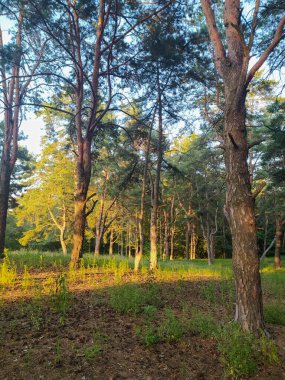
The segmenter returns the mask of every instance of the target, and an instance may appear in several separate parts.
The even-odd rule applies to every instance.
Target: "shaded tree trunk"
[[[281,267],[281,249],[282,245],[283,229],[284,222],[279,216],[276,220],[276,231],[275,238],[276,236],[275,245],[275,254],[274,259],[275,269],[280,269]]]
[[[168,213],[165,209],[164,211],[164,258],[165,260],[169,260],[169,230],[168,217]]]
[[[185,235],[186,239],[185,248],[185,259],[188,260],[189,260],[190,243],[191,231],[191,221],[187,219],[186,222],[186,230]]]
[[[8,164],[3,153],[1,164],[0,171],[1,169],[0,176],[0,259],[4,257],[4,253],[5,239],[7,219],[8,207],[9,194],[11,175],[9,162]]]
[[[159,71],[158,67],[157,79],[158,93],[158,131],[157,154],[157,163],[155,179],[153,187],[152,196],[151,214],[150,231],[150,270],[153,271],[157,269],[158,265],[158,255],[157,251],[158,233],[158,211],[159,197],[160,181],[161,167],[163,155],[162,141],[163,139],[163,130],[162,107],[162,97],[160,84]]]

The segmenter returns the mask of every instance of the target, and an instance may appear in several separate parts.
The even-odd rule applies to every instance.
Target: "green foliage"
[[[13,285],[16,278],[16,268],[15,264],[11,261],[7,253],[6,253],[3,261],[2,264],[0,262],[0,285],[6,286]]]
[[[176,341],[180,339],[186,332],[187,331],[187,327],[186,322],[182,319],[177,317],[171,309],[166,309],[164,312],[164,316],[160,325],[158,329],[158,335],[161,341]]]
[[[203,337],[208,338],[213,336],[216,334],[218,327],[217,323],[216,323],[212,317],[207,314],[204,313],[197,309],[193,308],[191,311],[191,317],[188,323],[188,326],[189,330],[195,334],[201,335]]]
[[[90,361],[97,357],[99,353],[101,353],[103,350],[104,346],[106,343],[108,339],[109,338],[105,335],[97,333],[99,332],[94,332],[93,334],[92,345],[84,349],[84,356],[87,361]]]
[[[69,293],[66,277],[64,274],[60,274],[56,279],[56,283],[55,290],[52,296],[52,299],[55,310],[59,313],[59,321],[61,325],[64,325],[65,323],[67,313],[71,305],[71,297]]]
[[[146,306],[155,306],[159,304],[159,297],[158,288],[153,284],[149,284],[145,287],[131,284],[127,284],[110,289],[110,303],[113,309],[120,313],[125,314],[123,313],[137,314],[142,312]]]
[[[285,308],[282,304],[278,303],[273,303],[264,306],[264,313],[265,321],[268,323],[280,325],[284,325],[285,327]]]
[[[225,370],[227,375],[235,378],[246,375],[251,375],[256,372],[257,368],[256,353],[255,340],[253,336],[248,333],[242,332],[240,328],[237,324],[234,323],[221,329],[220,330],[217,336],[218,338],[218,348],[222,356],[222,361],[225,367]]]

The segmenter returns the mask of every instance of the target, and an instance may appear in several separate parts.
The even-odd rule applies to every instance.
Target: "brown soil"
[[[72,287],[72,302],[63,326],[59,321],[59,316],[47,295],[43,301],[40,313],[32,303],[32,297],[19,288],[3,294],[4,301],[0,311],[0,363],[2,380],[38,380],[42,379],[55,380],[89,380],[93,379],[108,380],[131,379],[135,380],[208,379],[224,379],[223,369],[215,341],[211,339],[204,339],[189,333],[177,341],[160,343],[148,347],[143,344],[136,332],[136,327],[144,324],[143,315],[122,315],[115,312],[109,304],[108,286],[112,286],[112,277],[104,274],[102,278],[98,274],[98,280],[87,286],[79,283]],[[180,281],[176,283],[159,283],[159,290],[162,303],[161,307],[171,307],[178,315],[183,307],[190,308],[194,306],[207,311],[210,306],[201,295],[200,289],[204,283],[200,281]],[[281,359],[281,365],[262,368],[253,379],[280,380],[285,379],[285,327],[269,327],[279,348]],[[90,356],[86,353],[94,344],[94,333],[105,337],[100,352]],[[215,317],[223,321],[225,310],[221,304],[214,309]]]

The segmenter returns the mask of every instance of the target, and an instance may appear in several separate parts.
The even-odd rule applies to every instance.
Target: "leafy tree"
[[[56,141],[45,144],[42,151],[40,159],[35,164],[35,170],[30,182],[30,187],[22,196],[17,199],[18,205],[15,211],[18,226],[25,226],[25,232],[19,242],[24,246],[33,241],[40,241],[47,238],[52,235],[58,234],[63,253],[67,254],[66,240],[72,224],[72,212],[74,185],[73,177],[75,168],[74,159],[67,151],[65,145],[68,145],[66,141]]]

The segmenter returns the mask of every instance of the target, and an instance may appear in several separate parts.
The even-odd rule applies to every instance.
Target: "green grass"
[[[110,296],[110,304],[113,309],[118,312],[123,314],[128,313],[133,314],[137,314],[143,312],[144,308],[148,306],[158,306],[160,302],[158,287],[154,284],[150,283],[145,284],[147,285],[142,286],[134,284],[127,284],[112,288],[109,290]]]
[[[281,325],[285,326],[285,307],[279,303],[273,303],[264,306],[264,315],[266,323]]]

